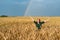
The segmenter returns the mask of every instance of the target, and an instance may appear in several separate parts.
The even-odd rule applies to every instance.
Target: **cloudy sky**
[[[9,15],[9,16],[22,16],[25,15],[25,13],[26,13],[26,15],[32,15],[32,16],[60,16],[60,0],[32,0],[32,2],[30,3],[31,0],[0,0],[0,15]],[[29,4],[30,3],[30,4]],[[25,12],[26,11],[26,12]]]

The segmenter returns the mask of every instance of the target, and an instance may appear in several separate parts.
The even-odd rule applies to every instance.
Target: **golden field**
[[[45,20],[49,18],[49,21],[43,24],[40,30],[37,29],[34,23],[30,17],[0,17],[0,40],[60,40],[60,17],[33,17],[35,21],[36,20],[40,18],[42,22],[44,20]]]

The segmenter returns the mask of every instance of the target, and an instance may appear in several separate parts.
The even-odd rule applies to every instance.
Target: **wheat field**
[[[40,18],[42,22],[44,20],[45,20],[49,18],[49,21],[43,24],[40,30],[37,29],[34,23],[30,17],[0,17],[0,40],[60,40],[60,17],[33,17],[35,21],[36,20]]]

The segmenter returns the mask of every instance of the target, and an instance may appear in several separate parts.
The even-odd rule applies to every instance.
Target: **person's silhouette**
[[[36,21],[34,21],[34,22],[37,28],[40,29],[41,29],[42,24],[46,23],[43,21],[41,23],[40,19]]]
[[[34,22],[37,28],[40,29],[41,29],[42,24],[43,24],[49,20],[40,21],[42,20],[38,19],[36,22],[32,17],[30,17]]]

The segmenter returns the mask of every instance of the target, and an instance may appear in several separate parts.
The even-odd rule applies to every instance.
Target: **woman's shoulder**
[[[35,20],[34,23],[37,23]]]

